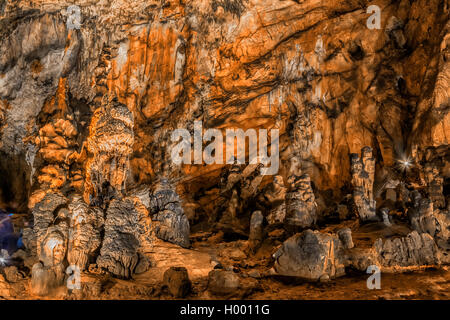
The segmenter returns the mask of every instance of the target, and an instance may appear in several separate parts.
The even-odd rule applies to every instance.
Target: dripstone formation
[[[189,221],[185,215],[178,195],[170,185],[168,180],[163,178],[157,185],[155,190],[151,198],[151,205],[152,219],[155,225],[154,229],[157,237],[164,240],[177,244],[183,247],[189,247],[190,243],[189,236],[190,232]]]
[[[310,178],[308,174],[305,174],[299,177],[297,176],[291,176],[289,180],[290,186],[290,190],[286,195],[286,221],[285,219],[286,225],[304,228],[312,226],[316,221],[317,218],[315,197],[311,187]]]
[[[362,221],[370,221],[377,220],[376,209],[376,203],[373,197],[373,188],[375,168],[375,160],[372,155],[372,149],[369,147],[364,147],[361,151],[361,158],[356,154],[351,154],[351,165],[353,192],[353,199],[359,216]]]

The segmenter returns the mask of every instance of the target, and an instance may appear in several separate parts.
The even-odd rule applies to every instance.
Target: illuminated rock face
[[[359,158],[357,154],[352,154],[351,159],[352,183],[354,189],[353,192],[353,199],[359,216],[362,221],[375,221],[378,219],[376,213],[376,203],[373,197],[373,188],[375,168],[375,160],[372,155],[372,150],[370,147],[366,147],[361,150],[361,158]]]
[[[108,101],[98,109],[94,113],[90,128],[90,134],[87,140],[87,150],[92,156],[87,159],[86,167],[85,200],[92,204],[101,206],[105,199],[118,195],[119,197],[125,193],[127,175],[129,170],[129,158],[132,152],[132,148],[134,141],[134,137],[133,128],[134,122],[132,114],[125,105],[119,103],[116,99]]]

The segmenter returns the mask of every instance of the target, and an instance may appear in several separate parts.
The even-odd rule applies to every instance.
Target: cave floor
[[[146,251],[155,263],[150,270],[129,280],[117,279],[105,274],[83,273],[81,277],[82,289],[69,292],[64,288],[54,292],[52,296],[40,297],[30,295],[30,279],[26,278],[16,283],[6,285],[0,281],[0,299],[140,299],[173,299],[162,284],[164,271],[171,266],[183,266],[187,268],[192,284],[192,293],[185,299],[241,299],[258,300],[287,299],[310,300],[355,300],[406,299],[450,299],[450,270],[449,266],[438,269],[432,268],[394,274],[381,273],[381,289],[369,290],[366,284],[369,274],[349,270],[345,276],[322,283],[271,275],[268,271],[268,260],[273,249],[260,249],[257,254],[246,257],[245,253],[247,241],[241,240],[211,244],[218,239],[213,237],[206,241],[194,242],[192,249],[185,249],[163,241],[158,241]],[[208,274],[214,267],[213,261],[220,261],[224,268],[232,270],[240,276],[241,285],[233,294],[220,296],[211,294],[208,289]]]

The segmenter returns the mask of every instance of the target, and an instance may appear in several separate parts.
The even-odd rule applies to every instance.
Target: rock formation
[[[39,254],[38,254],[40,262],[34,264],[31,273],[31,285],[33,293],[41,296],[48,295],[54,289],[62,285],[63,285],[65,277],[65,260],[67,249],[67,238],[57,228],[49,227],[42,242],[39,242],[40,246]]]
[[[299,177],[297,176],[291,176],[288,181],[290,184],[290,190],[286,195],[286,216],[285,223],[289,226],[304,228],[312,226],[316,221],[317,217],[315,197],[311,185],[310,177],[307,173]]]
[[[445,198],[443,194],[443,180],[444,180],[440,174],[438,169],[434,166],[427,164],[424,170],[425,180],[427,184],[429,198],[433,201],[434,207],[439,208],[445,208]]]
[[[405,237],[401,238],[389,239],[383,242],[381,238],[377,240],[374,245],[377,253],[379,257],[379,261],[383,267],[394,269],[400,269],[405,267],[430,266],[440,265],[440,254],[433,237],[426,233],[419,234],[417,231],[413,231]]]
[[[86,182],[84,196],[87,203],[101,206],[106,201],[125,192],[126,183],[129,167],[129,158],[132,152],[132,148],[134,140],[134,135],[133,131],[134,121],[132,114],[125,105],[118,103],[117,99],[112,98],[94,112],[91,123],[89,136],[87,140],[87,151],[93,156],[88,158],[86,165]]]
[[[158,238],[177,244],[183,247],[189,247],[190,243],[189,236],[190,232],[189,221],[185,215],[178,195],[171,186],[168,180],[163,178],[156,187],[156,188],[151,199],[151,211],[153,215],[152,218],[155,224],[154,229]]]
[[[252,246],[255,247],[260,244],[263,240],[264,236],[264,231],[263,227],[264,217],[261,212],[262,211],[254,211],[251,217],[250,225],[249,240]]]
[[[284,185],[284,181],[282,176],[275,176],[272,184],[270,188],[266,191],[264,195],[264,199],[269,207],[269,212],[267,216],[267,220],[269,224],[283,223],[285,219],[286,215],[286,191],[287,189]]]
[[[104,221],[103,212],[94,208],[89,208],[80,196],[75,196],[68,207],[71,212],[69,234],[68,251],[68,255],[67,259],[70,265],[77,265],[82,272],[95,257],[95,254],[101,243],[101,231],[104,225]]]
[[[281,275],[294,276],[318,281],[320,277],[326,275],[330,278],[338,277],[345,274],[345,267],[344,265],[345,259],[341,251],[343,247],[338,237],[334,235],[321,233],[318,231],[307,230],[291,237],[283,243],[282,247],[274,254],[275,262],[274,268],[277,273]]]
[[[351,167],[353,191],[353,198],[357,211],[358,215],[362,221],[370,221],[377,220],[376,209],[376,203],[373,197],[373,188],[375,168],[375,160],[372,155],[372,149],[369,147],[364,147],[361,151],[361,158],[356,154],[351,154]]]
[[[327,281],[344,274],[344,266],[364,273],[371,264],[391,273],[450,264],[450,158],[449,139],[450,27],[448,2],[439,0],[395,1],[228,0],[102,1],[0,0],[0,211],[0,263],[0,296],[28,298],[29,281],[34,295],[49,296],[65,286],[67,266],[77,266],[85,278],[80,292],[64,290],[63,298],[121,298],[122,285],[146,287],[137,296],[162,298],[168,292],[157,289],[166,270],[184,265],[166,279],[171,297],[185,297],[188,272],[195,297],[232,296],[266,298],[254,283],[269,287],[267,276],[273,263],[277,274]],[[205,160],[175,165],[170,156],[175,143],[170,137],[176,128],[192,133],[199,121],[204,129],[224,134],[228,129],[241,129],[249,135],[233,144],[237,151],[245,144],[245,161],[206,164]],[[265,144],[258,140],[258,150],[279,146],[279,169],[273,176],[261,175],[263,164],[251,162],[255,155],[249,146],[251,131],[279,129],[278,140]],[[379,27],[369,28],[369,5],[381,8]],[[126,279],[109,286],[98,280],[105,276]],[[214,156],[220,155],[220,141],[214,137]]]
[[[115,275],[126,278],[129,278],[133,273],[137,273],[136,269],[142,271],[139,265],[141,263],[148,266],[147,259],[141,250],[151,239],[147,239],[150,235],[147,217],[148,213],[145,207],[140,207],[136,200],[132,198],[125,198],[122,200],[112,200],[106,212],[105,227],[105,233],[97,262],[98,266],[106,269]]]

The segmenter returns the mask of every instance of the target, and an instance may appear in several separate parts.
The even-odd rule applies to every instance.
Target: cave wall
[[[395,167],[397,159],[411,158],[420,169],[427,162],[435,162],[445,179],[449,179],[449,43],[448,2],[442,0],[424,1],[280,1],[268,0],[172,1],[101,1],[95,4],[85,1],[51,3],[47,1],[2,1],[0,21],[0,150],[8,156],[2,158],[2,189],[15,190],[14,202],[27,202],[30,209],[50,191],[83,193],[89,184],[89,165],[96,152],[88,148],[88,141],[95,133],[95,113],[110,96],[127,107],[133,118],[133,135],[126,186],[150,184],[160,176],[170,177],[176,184],[184,203],[209,214],[224,165],[173,165],[170,159],[170,132],[176,128],[193,128],[193,121],[201,120],[204,128],[278,128],[280,132],[280,174],[286,178],[291,170],[309,174],[316,190],[332,190],[335,197],[343,197],[350,182],[350,153],[359,153],[363,146],[372,146],[378,173]],[[368,30],[366,9],[371,3],[381,7],[381,30]],[[67,28],[67,7],[74,3],[81,8],[81,27],[76,29]],[[423,177],[417,169],[415,181],[424,184]],[[5,172],[11,161],[16,163],[12,172]],[[21,192],[12,185],[25,185]],[[30,178],[30,187],[24,182]]]

